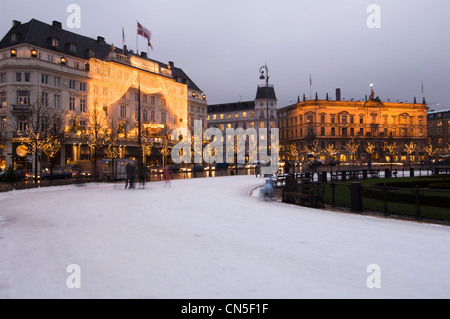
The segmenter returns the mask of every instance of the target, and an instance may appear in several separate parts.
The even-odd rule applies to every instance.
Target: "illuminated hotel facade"
[[[385,149],[385,145],[397,145],[392,160],[397,163],[418,163],[424,160],[426,156],[424,149],[427,143],[427,104],[415,103],[399,103],[383,102],[378,98],[374,98],[373,89],[370,97],[362,101],[343,101],[340,97],[340,89],[336,89],[336,100],[327,99],[323,100],[315,99],[299,101],[298,103],[279,109],[278,113],[280,134],[280,159],[294,160],[305,162],[313,158],[322,159],[328,162],[332,159],[345,163],[355,162],[360,163],[368,163],[370,157],[373,162],[383,163],[390,162],[391,158]],[[405,145],[412,143],[416,145],[414,150],[410,155],[405,149]],[[374,144],[374,150],[372,154],[366,150],[368,143]],[[350,143],[358,146],[355,153],[348,150]],[[317,143],[317,154],[311,153],[314,143]],[[327,147],[336,151],[330,154],[325,151]]]
[[[81,160],[93,160],[92,151],[87,142],[95,125],[105,126],[103,130],[117,130],[120,149],[120,158],[135,158],[139,155],[138,127],[139,119],[141,123],[141,132],[150,129],[154,135],[155,157],[163,135],[168,134],[176,127],[191,127],[194,120],[201,120],[206,129],[207,103],[205,94],[186,74],[183,70],[175,66],[173,62],[163,63],[149,59],[145,53],[138,54],[126,48],[117,48],[106,43],[104,38],[91,39],[62,29],[61,23],[55,21],[50,25],[33,19],[24,24],[13,20],[13,26],[0,42],[0,167],[4,168],[13,163],[16,168],[25,168],[27,159],[35,155],[18,148],[21,143],[19,132],[24,131],[27,121],[32,121],[37,109],[43,110],[62,119],[62,147],[57,156],[56,164],[63,166],[68,163]],[[100,149],[100,158],[104,156]]]

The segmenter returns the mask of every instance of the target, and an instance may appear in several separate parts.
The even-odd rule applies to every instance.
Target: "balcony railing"
[[[31,111],[31,105],[25,104],[14,104],[12,105],[13,109],[11,110],[16,111],[27,112]]]

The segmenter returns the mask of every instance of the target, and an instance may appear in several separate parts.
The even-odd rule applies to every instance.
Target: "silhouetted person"
[[[134,188],[134,179],[135,167],[129,163],[126,166],[126,184],[125,188],[129,187],[130,188]]]
[[[138,177],[139,183],[142,188],[145,188],[145,174],[146,170],[144,165],[141,162],[138,166]]]

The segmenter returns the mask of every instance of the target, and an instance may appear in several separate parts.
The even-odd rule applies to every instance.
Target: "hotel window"
[[[243,112],[242,115],[243,118],[246,118],[246,112]]]
[[[155,103],[155,97],[153,96],[151,96],[150,100],[150,104],[154,105]]]
[[[227,119],[231,119],[231,114],[227,114]]]
[[[127,117],[126,116],[126,107],[125,105],[121,105],[120,110],[120,116],[123,118]]]
[[[1,118],[0,116],[0,132],[6,132],[6,126],[7,128],[6,122],[7,124],[6,120],[7,122],[6,116],[2,116]]]
[[[59,77],[55,77],[52,79],[54,79],[53,83],[55,87],[60,87],[61,85],[61,78]]]
[[[139,93],[135,93],[135,101],[139,101]]]
[[[255,126],[254,122],[251,122],[250,125],[251,128],[254,128]]]
[[[359,123],[362,124],[364,123],[364,117],[361,115],[359,118]]]
[[[18,91],[17,92],[17,104],[29,105],[30,99],[29,91],[24,90],[20,90]]]
[[[341,123],[347,123],[347,116],[346,115],[342,115],[341,118]]]
[[[143,96],[143,103],[147,103],[147,96],[145,93]]]
[[[217,119],[217,115],[215,113],[213,116],[213,120],[216,120]]]
[[[6,73],[1,73],[0,76],[0,83],[5,83],[6,81]]]
[[[69,49],[72,53],[76,53],[77,51],[77,45],[74,43],[70,43],[69,45]]]
[[[51,41],[51,45],[54,47],[59,47],[59,39],[56,38],[52,38]]]
[[[80,82],[80,91],[84,91],[85,93],[86,89],[86,83]]]
[[[227,128],[229,129],[233,128],[231,126],[231,123],[229,123],[228,125],[227,123]]]
[[[250,113],[250,117],[254,117],[254,111],[251,111]]]
[[[164,124],[166,123],[166,112],[161,112],[161,123]]]
[[[80,130],[82,131],[86,131],[87,129],[87,121],[82,119],[80,120],[79,121]]]
[[[48,84],[49,76],[48,74],[42,74],[41,77],[41,83],[44,84]]]
[[[75,99],[74,97],[70,97],[69,100],[69,110],[75,110]]]
[[[354,115],[351,115],[350,118],[350,123],[353,124],[354,124]]]
[[[1,93],[0,91],[0,107],[5,107],[7,106],[7,102],[6,91],[2,91]]]
[[[29,72],[25,72],[24,75],[24,81],[26,82],[30,82],[31,80],[31,74]]]
[[[353,126],[351,129],[350,127],[350,135],[353,136],[354,136],[354,132],[355,133]]]
[[[324,124],[325,122],[325,115],[323,114],[321,114],[320,117],[321,124]]]
[[[220,130],[223,131],[224,129],[224,124],[220,124]]]
[[[260,122],[260,128],[264,128],[264,122]]]
[[[303,117],[301,116],[299,116],[299,122],[301,125],[303,121]]]
[[[320,135],[323,136],[325,136],[325,127],[321,127],[321,131]]]
[[[25,116],[18,116],[17,119],[17,127],[18,131],[22,132],[26,130],[27,124],[27,120],[29,119]]]
[[[42,92],[41,99],[41,105],[47,107],[48,105],[48,93],[46,92]]]
[[[307,116],[307,123],[309,124],[313,123],[313,116]]]
[[[75,90],[76,84],[77,83],[73,80],[69,80],[69,89]]]
[[[335,122],[335,115],[331,115],[330,117],[331,119],[331,123],[334,124]]]
[[[224,118],[224,114],[220,114],[220,119],[223,120]]]
[[[343,136],[347,136],[348,134],[348,129],[344,127],[343,129],[342,127],[342,134]]]
[[[82,112],[86,112],[86,99],[80,99],[80,111]]]
[[[16,72],[16,82],[21,82],[22,80],[22,73],[20,72]]]
[[[59,109],[61,105],[61,96],[59,95],[54,95],[54,108],[58,108]]]
[[[155,120],[155,111],[153,110],[151,110],[150,115],[150,119],[153,123]]]
[[[364,128],[360,128],[359,133],[360,136],[363,136],[364,134]]]
[[[239,114],[237,113],[235,113],[235,119],[238,119],[239,118]]]

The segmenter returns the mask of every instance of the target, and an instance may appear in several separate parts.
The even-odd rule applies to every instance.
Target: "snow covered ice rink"
[[[145,189],[124,190],[124,184],[89,184],[84,187],[63,186],[5,193],[0,194],[0,298],[6,298],[219,298],[229,299],[252,298],[446,298],[450,297],[450,227],[312,209],[275,202],[264,202],[250,192],[256,187],[264,184],[265,180],[254,176],[233,176],[172,181],[171,187],[165,187],[164,182],[147,183]],[[72,273],[66,270],[72,264],[80,266],[80,288],[69,288],[67,282]],[[379,264],[380,288],[368,288],[367,281],[371,274],[366,267]]]

